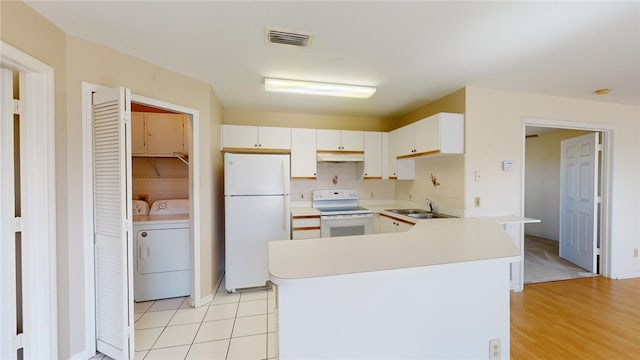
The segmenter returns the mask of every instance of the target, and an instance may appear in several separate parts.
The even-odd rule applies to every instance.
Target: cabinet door
[[[439,138],[440,136],[438,114],[419,121],[415,123],[415,127],[416,141],[415,145],[416,153],[422,153],[436,151],[440,150],[440,143]]]
[[[380,215],[379,214],[379,218],[378,225],[379,223],[378,233],[391,233],[396,232],[396,224],[395,220],[386,216]]]
[[[291,149],[291,128],[273,127],[258,127],[258,140],[259,148],[268,149],[283,149],[287,150]]]
[[[341,133],[341,150],[348,151],[364,151],[364,131],[360,131],[342,130]]]
[[[414,225],[415,224],[405,223],[407,222],[396,221],[397,225],[396,226],[396,231],[399,232],[405,232],[410,230]]]
[[[387,158],[387,174],[386,178],[391,179],[397,179],[397,144],[396,144],[398,136],[398,130],[394,130],[387,133],[387,153],[388,151]]]
[[[411,155],[415,153],[415,140],[416,136],[415,131],[415,123],[410,124],[395,130],[396,134],[395,142],[396,148],[396,156]]]
[[[144,114],[140,113],[133,112],[131,115],[131,133],[132,151],[132,155],[144,155],[146,151],[145,150],[145,135]]]
[[[317,150],[332,151],[341,150],[341,138],[340,130],[317,129]]]
[[[221,132],[222,136],[221,143],[223,148],[252,148],[250,149],[258,148],[258,127],[254,126],[232,125],[221,125],[222,130]]]
[[[184,116],[179,114],[153,114],[149,113],[145,115],[145,123],[147,136],[146,149],[148,155],[173,155],[174,152],[184,152],[184,130],[183,123]]]
[[[448,113],[440,113],[438,116],[440,135],[440,149],[441,153],[445,153],[460,154],[464,153],[464,114]]]
[[[382,179],[382,133],[378,132],[364,132],[364,172],[363,177],[366,179]]]
[[[316,143],[316,129],[291,129],[291,178],[316,178],[317,174]]]
[[[191,124],[190,118],[187,114],[184,117],[184,128],[183,126],[184,132],[183,142],[184,144],[184,152],[189,154],[190,153],[191,135],[192,137]]]

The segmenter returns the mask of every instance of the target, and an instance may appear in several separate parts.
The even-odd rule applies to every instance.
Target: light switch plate
[[[512,171],[513,169],[513,161],[509,160],[504,160],[502,163],[502,170],[505,171]]]

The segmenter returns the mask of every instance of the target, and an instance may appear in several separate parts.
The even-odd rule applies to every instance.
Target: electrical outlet
[[[474,202],[475,207],[480,207],[480,197],[475,197]]]
[[[634,257],[638,257],[639,255],[639,250],[638,248],[634,248]]]
[[[501,358],[501,350],[500,339],[493,339],[489,341],[490,350],[490,354],[489,359],[492,360],[500,360]]]

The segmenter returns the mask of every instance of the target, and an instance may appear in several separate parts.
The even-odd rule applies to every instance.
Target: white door
[[[561,141],[561,148],[560,231],[560,257],[572,262],[591,272],[596,272],[597,224],[596,218],[597,212],[598,162],[597,152],[598,148],[598,133],[593,133]]]
[[[98,351],[115,359],[126,359],[133,358],[133,322],[132,240],[131,177],[131,168],[130,89],[114,88],[93,93],[93,136],[94,220],[96,303],[96,343]]]
[[[16,258],[15,193],[14,138],[13,87],[13,72],[3,68],[0,72],[0,158],[3,170],[0,174],[0,281],[2,292],[0,299],[0,359],[13,359],[17,358],[16,346],[14,344],[17,333],[16,274]]]

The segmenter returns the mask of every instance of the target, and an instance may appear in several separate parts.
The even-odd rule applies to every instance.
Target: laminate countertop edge
[[[280,281],[371,272],[460,263],[474,261],[495,261],[512,263],[520,260],[520,251],[498,222],[485,219],[439,219],[435,221],[420,221],[408,232],[299,240],[294,241],[288,240],[270,241],[268,245],[269,251],[269,269],[272,279],[276,284]]]

